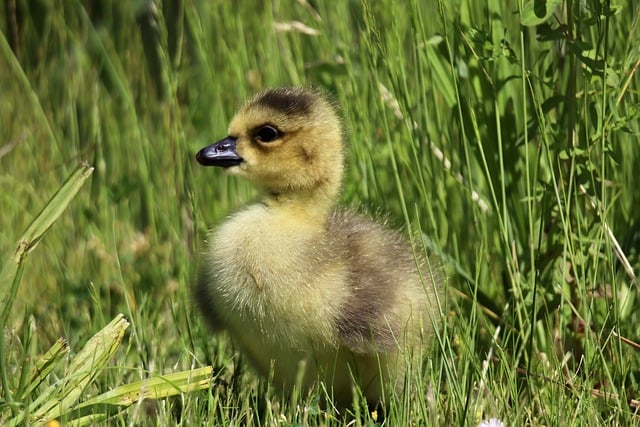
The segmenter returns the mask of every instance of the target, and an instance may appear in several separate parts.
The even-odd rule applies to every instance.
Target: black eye
[[[269,125],[265,125],[257,130],[255,137],[257,141],[264,142],[271,142],[279,137],[279,131],[274,127]]]

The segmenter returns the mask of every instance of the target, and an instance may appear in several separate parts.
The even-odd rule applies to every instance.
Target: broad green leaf
[[[521,25],[526,26],[534,26],[539,25],[547,21],[553,14],[561,3],[561,0],[528,0],[523,6],[521,13]]]

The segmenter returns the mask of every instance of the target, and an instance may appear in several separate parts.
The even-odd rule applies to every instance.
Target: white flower
[[[481,421],[478,425],[478,427],[505,427],[505,425],[500,419],[496,418],[492,418],[490,419]]]

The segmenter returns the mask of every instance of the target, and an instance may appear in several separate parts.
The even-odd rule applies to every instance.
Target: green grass
[[[193,154],[202,146],[225,135],[229,118],[246,97],[261,88],[306,83],[330,90],[342,108],[350,156],[342,202],[361,210],[384,214],[395,227],[419,231],[430,249],[443,259],[449,279],[443,331],[433,343],[419,390],[391,403],[385,425],[472,425],[495,416],[509,425],[640,425],[640,330],[639,289],[640,259],[640,107],[637,67],[640,63],[640,7],[631,1],[431,1],[367,1],[175,2],[177,6],[157,4],[157,15],[145,14],[144,2],[14,2],[0,12],[0,292],[3,314],[0,360],[0,425],[27,415],[40,398],[50,405],[60,384],[79,386],[82,392],[58,411],[61,422],[91,423],[91,413],[105,413],[113,425],[219,425],[257,423],[256,410],[266,425],[342,425],[350,422],[318,407],[319,391],[287,403],[245,368],[225,336],[211,337],[189,297],[199,247],[207,229],[256,195],[249,185],[197,165]],[[113,357],[86,382],[75,381],[73,362],[45,354],[53,345],[58,354],[81,355],[95,347],[90,339],[120,313],[131,323]],[[130,406],[110,406],[111,401],[128,398],[143,386],[136,381],[208,367],[214,366],[213,386],[194,391],[176,382],[156,395],[171,397],[148,403],[133,399]],[[74,197],[67,210],[49,200],[85,160],[95,171],[66,196]],[[21,237],[42,210],[38,236],[47,231],[28,257],[16,256]],[[373,417],[357,402],[355,424],[375,425]],[[73,406],[101,395],[91,412]],[[48,376],[28,373],[46,366]]]

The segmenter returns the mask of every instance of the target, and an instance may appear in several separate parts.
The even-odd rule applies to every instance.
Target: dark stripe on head
[[[263,106],[288,115],[305,115],[310,114],[312,107],[318,96],[315,92],[299,88],[278,88],[263,92],[257,95],[255,99],[250,102],[251,105]]]

